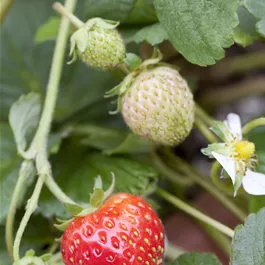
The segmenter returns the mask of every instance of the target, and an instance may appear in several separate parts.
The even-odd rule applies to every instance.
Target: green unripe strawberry
[[[126,123],[134,133],[146,139],[151,140],[157,144],[172,146],[179,144],[188,136],[192,128],[194,119],[194,105],[193,96],[189,89],[187,83],[180,75],[178,71],[168,66],[159,66],[159,65],[152,69],[147,69],[141,72],[132,80],[131,84],[121,98],[121,112]]]
[[[81,28],[74,33],[71,38],[71,50],[70,54],[73,54],[75,60],[76,55],[79,56],[81,60],[90,66],[97,69],[102,70],[110,70],[114,68],[123,63],[125,55],[125,46],[121,37],[115,27],[117,27],[118,23],[97,18],[90,20]]]

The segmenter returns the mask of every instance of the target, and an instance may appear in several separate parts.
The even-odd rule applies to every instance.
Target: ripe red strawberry
[[[105,265],[109,264],[122,265],[158,265],[162,264],[164,249],[164,231],[160,220],[149,204],[139,197],[134,195],[124,193],[120,193],[112,196],[105,202],[99,210],[93,213],[82,217],[78,217],[73,220],[65,230],[62,240],[61,251],[65,265]]]

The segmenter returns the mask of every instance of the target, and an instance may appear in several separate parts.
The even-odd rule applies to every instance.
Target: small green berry
[[[110,23],[110,21],[105,21],[101,19],[97,18],[89,21],[81,28],[74,33],[71,38],[71,52],[74,56],[78,55],[83,62],[92,67],[101,70],[111,70],[124,62],[125,54],[125,46],[123,40],[118,32],[115,28],[117,24]]]

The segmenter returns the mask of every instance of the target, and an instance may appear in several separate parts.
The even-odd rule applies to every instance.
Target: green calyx
[[[91,31],[95,28],[108,29],[115,29],[119,24],[119,22],[115,21],[108,20],[104,20],[100,18],[95,18],[88,20],[84,25],[84,26],[79,29],[71,36],[70,43],[70,56],[74,56],[71,62],[70,63],[77,58],[76,57],[75,49],[77,49],[82,53],[85,51],[89,40],[88,35],[89,31]]]
[[[115,177],[114,173],[111,172],[112,178],[112,182],[109,188],[105,191],[103,189],[103,185],[102,181],[101,176],[96,176],[93,191],[94,192],[90,194],[90,203],[85,206],[84,207],[76,204],[65,203],[64,205],[67,211],[70,212],[73,217],[78,217],[85,216],[98,210],[102,205],[107,198],[113,193],[115,186]],[[65,230],[70,223],[74,218],[70,218],[72,219],[66,220],[57,219],[58,223],[54,225],[57,229],[61,231],[65,231]]]
[[[15,265],[43,265],[47,264],[46,262],[50,260],[52,256],[52,254],[48,253],[43,255],[39,257],[35,256],[35,251],[31,249],[26,252],[24,257],[17,261],[12,264]]]
[[[126,76],[122,82],[118,85],[105,93],[105,98],[109,98],[111,97],[118,96],[116,103],[117,103],[117,107],[115,111],[111,111],[108,113],[112,114],[116,114],[120,112],[121,108],[121,98],[123,94],[124,94],[131,85],[137,76],[142,72],[159,64],[159,63],[162,59],[162,55],[160,51],[157,49],[155,49],[151,58],[142,62],[142,60],[137,55],[131,54],[126,54],[125,62],[128,69],[132,70],[134,72],[132,72]]]
[[[118,32],[115,28],[119,25],[119,22],[109,20],[105,20],[100,18],[94,18],[89,20],[79,29],[71,36],[70,43],[70,56],[72,56],[72,60],[68,63],[74,62],[78,56],[87,64],[95,68],[102,70],[110,70],[123,62],[125,54],[125,46],[121,37]]]

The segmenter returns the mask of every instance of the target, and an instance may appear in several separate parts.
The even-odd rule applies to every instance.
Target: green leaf
[[[46,41],[51,40],[55,40],[57,36],[60,23],[60,20],[62,20],[58,17],[50,17],[49,20],[39,27],[35,35],[35,39],[34,37],[36,43],[39,44]]]
[[[82,212],[84,208],[76,204],[65,203],[64,206],[68,212],[70,212],[73,216],[77,215],[81,212]]]
[[[101,205],[104,200],[104,192],[103,190],[98,188],[94,188],[94,190],[92,194],[90,194],[90,203],[92,207],[97,208]]]
[[[50,68],[54,45],[54,42],[46,42],[45,45],[36,45],[34,40],[36,32],[40,26],[48,20],[54,13],[52,8],[53,0],[42,1],[36,5],[36,0],[26,0],[22,1],[15,1],[9,14],[1,28],[0,35],[0,45],[1,49],[0,56],[1,69],[0,82],[0,120],[7,120],[10,107],[22,94],[26,94],[32,91],[39,93],[44,96]],[[111,108],[107,100],[103,100],[104,93],[118,82],[111,73],[99,72],[88,67],[80,61],[70,66],[66,64],[69,59],[67,55],[64,62],[63,75],[61,80],[59,93],[55,115],[55,119],[61,123],[65,121],[80,119],[85,120],[97,120],[97,122],[117,119],[118,117],[109,117],[108,112]],[[82,1],[78,1],[78,10],[84,11]],[[80,12],[76,15],[82,16]]]
[[[245,47],[251,44],[255,41],[259,39],[260,37],[257,33],[255,27],[256,22],[257,24],[257,19],[247,10],[244,7],[240,6],[239,7],[237,11],[237,12],[239,19],[239,25],[235,28],[234,33],[234,38],[235,42]]]
[[[260,19],[264,18],[265,16],[265,4],[264,0],[243,0],[243,3],[244,5],[248,10],[251,13],[256,17]]]
[[[39,122],[41,107],[40,95],[36,93],[29,93],[29,94],[21,96],[18,101],[12,104],[9,115],[9,122],[13,131],[18,151],[20,154],[24,152],[30,142],[28,140],[33,134]]]
[[[152,143],[148,141],[142,139],[138,136],[132,133],[127,133],[127,131],[110,127],[94,125],[92,124],[80,124],[71,126],[71,134],[74,138],[81,137],[79,141],[83,144],[103,151],[103,153],[108,155],[117,154],[122,154],[145,153],[149,151],[152,146]]]
[[[233,29],[238,25],[237,10],[237,0],[216,0],[212,1],[204,0],[199,1],[183,0],[155,0],[154,2],[158,17],[161,23],[168,35],[169,39],[177,50],[188,60],[193,63],[202,66],[212,65],[213,64],[224,57],[224,48],[230,47],[234,42]]]
[[[26,160],[21,164],[20,169],[16,176],[13,176],[14,180],[17,180],[18,175],[22,175],[24,176],[24,180],[22,184],[21,183],[22,186],[20,190],[20,195],[17,203],[17,207],[18,207],[22,204],[27,190],[34,180],[36,175],[36,170],[33,162],[31,161]],[[0,209],[1,211],[0,222],[4,221],[7,214],[13,193],[14,189],[16,183],[15,182],[11,184],[7,182],[7,179],[3,179],[0,184],[1,192],[1,205]],[[6,196],[10,194],[10,198]]]
[[[133,42],[140,43],[145,41],[153,46],[159,44],[168,39],[168,35],[161,25],[160,23],[156,23],[149,26],[145,27],[138,31],[132,36],[127,39],[126,42]]]
[[[256,24],[257,33],[258,32],[261,36],[265,37],[265,18],[261,20]]]
[[[141,138],[133,133],[129,133],[123,141],[113,149],[105,149],[103,153],[108,155],[119,154],[123,154],[130,153],[128,154],[139,153],[146,153],[150,151],[153,145],[152,142],[145,140]]]
[[[117,147],[126,137],[126,132],[123,131],[115,128],[104,126],[100,126],[92,124],[79,124],[77,125],[72,125],[70,130],[73,137],[78,137],[82,139],[78,140],[84,145],[85,145],[101,150],[112,149]]]
[[[60,231],[65,231],[66,229],[73,219],[70,219],[63,222],[58,223],[60,224],[54,224],[55,228],[59,230]]]
[[[114,172],[116,180],[115,192],[127,192],[139,195],[143,195],[155,188],[153,184],[157,181],[158,172],[148,165],[140,163],[128,157],[110,157],[94,152],[89,152],[86,150],[76,149],[71,146],[64,146],[53,159],[53,170],[56,181],[63,190],[69,196],[76,201],[85,202],[89,202],[89,194],[93,189],[95,176],[101,175],[103,182],[103,190],[108,189],[111,184],[112,180],[110,172]],[[67,216],[61,204],[51,195],[49,191],[45,189],[42,193],[40,201],[40,211],[44,216],[49,217],[56,215],[63,218]]]
[[[6,217],[16,181],[18,177],[19,169],[21,163],[21,159],[17,156],[16,147],[13,137],[11,129],[8,124],[4,123],[0,123],[1,138],[0,143],[0,156],[1,160],[0,167],[0,198],[0,223],[3,223]],[[23,198],[21,197],[18,204],[21,204]]]
[[[256,24],[256,29],[259,34],[264,37],[265,37],[265,4],[264,0],[244,0],[243,3],[247,10],[257,18],[261,20]]]
[[[232,244],[231,265],[264,265],[265,255],[265,209],[263,209],[256,214],[250,214],[247,218],[244,225],[241,225],[236,228],[235,233]]]
[[[140,66],[142,62],[141,58],[137,55],[132,53],[127,53],[125,58],[124,61],[127,67],[130,71],[134,71],[135,70]]]
[[[191,253],[184,254],[179,257],[176,261],[167,263],[167,265],[221,265],[220,261],[218,261],[217,257],[212,254],[195,252],[191,252]]]
[[[26,161],[22,164],[22,159],[17,155],[16,146],[13,137],[11,129],[7,123],[0,123],[0,130],[1,134],[0,145],[0,182],[0,224],[2,224],[5,220],[8,212],[9,206],[13,193],[19,174],[19,172],[24,173],[28,172],[27,176],[20,195],[18,203],[18,208],[23,204],[27,188],[31,185],[34,179],[35,175],[35,169],[33,163],[29,161]]]
[[[107,19],[116,20],[122,22],[139,24],[137,23],[151,23],[157,21],[155,10],[153,4],[153,0],[128,0],[124,1],[116,0],[102,0],[98,1],[90,0],[85,0],[85,8],[86,14],[88,18],[101,17]]]

